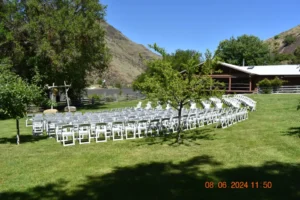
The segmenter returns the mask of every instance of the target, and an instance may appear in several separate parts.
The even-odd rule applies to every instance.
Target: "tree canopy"
[[[86,71],[95,70],[103,71],[107,68],[110,57],[104,38],[105,32],[99,23],[104,20],[106,7],[100,4],[98,0],[91,0],[87,1],[77,0],[72,1],[66,0],[32,0],[20,1],[16,0],[8,1],[0,0],[0,59],[7,59],[14,69],[22,78],[26,78],[31,82],[37,73],[39,74],[43,84],[50,84],[55,82],[56,85],[62,85],[64,80],[72,84],[72,89],[71,94],[79,94],[82,89],[86,87]]]
[[[228,40],[221,41],[216,51],[215,55],[219,57],[225,62],[241,66],[243,65],[243,59],[244,61],[246,66],[259,65],[265,65],[269,63],[270,61],[270,53],[268,45],[266,44],[256,36],[248,35],[243,35],[236,38],[232,37]]]
[[[218,92],[218,84],[209,76],[217,61],[211,58],[211,54],[207,51],[206,55],[206,59],[204,63],[201,63],[201,55],[198,51],[185,50],[178,50],[174,53],[168,55],[163,48],[160,48],[155,44],[149,46],[162,55],[162,59],[158,59],[147,61],[146,64],[148,67],[145,73],[141,74],[133,83],[133,88],[140,91],[144,94],[146,94],[149,99],[158,100],[163,103],[170,101],[170,105],[178,111],[179,123],[180,124],[182,109],[184,105],[188,104],[191,99],[195,101],[205,97],[211,94],[210,92],[211,88],[214,95]],[[180,141],[180,133],[181,127],[179,126],[177,141]]]
[[[9,117],[16,118],[23,118],[26,114],[26,109],[28,104],[32,103],[36,103],[43,100],[43,92],[41,88],[34,84],[30,84],[26,82],[20,77],[14,73],[10,71],[10,66],[0,64],[0,107],[1,111],[8,115]]]
[[[39,102],[43,100],[42,89],[35,84],[30,84],[26,82],[19,76],[12,72],[10,66],[0,62],[0,112],[4,113],[4,114],[17,120],[17,130],[19,125],[19,118],[26,116],[26,110],[27,106],[31,103],[35,103]],[[17,142],[19,145],[19,129],[17,132]]]

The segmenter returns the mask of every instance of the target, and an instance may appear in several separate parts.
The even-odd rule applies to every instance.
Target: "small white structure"
[[[158,100],[157,105],[155,109],[158,110],[162,110],[162,106]]]
[[[170,110],[172,108],[170,104],[172,102],[168,101],[166,105],[166,110]]]
[[[136,110],[141,109],[142,105],[142,102],[140,100],[137,105],[134,109]]]
[[[214,105],[217,109],[222,109],[223,105],[222,101],[220,101],[222,100],[216,97],[210,97],[210,99],[209,97],[210,101],[212,101]]]
[[[152,105],[151,107],[152,102],[151,101],[147,101],[149,102],[147,103],[145,109],[148,110],[152,109]]]
[[[210,109],[211,105],[211,101],[203,100],[201,102],[203,106],[204,109],[206,110]]]
[[[191,101],[190,102],[190,109],[193,110],[197,109],[197,106],[195,102]]]

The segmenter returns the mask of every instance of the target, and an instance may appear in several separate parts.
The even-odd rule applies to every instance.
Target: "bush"
[[[99,79],[97,82],[98,85],[102,85],[103,84],[102,79]]]
[[[291,35],[287,35],[284,40],[283,43],[284,41],[285,46],[287,46],[295,42],[296,40],[296,38],[295,37]]]
[[[274,79],[269,82],[271,82],[271,86],[275,87],[279,87],[283,85],[283,83],[287,82],[286,81],[279,79],[281,78],[275,77]]]
[[[258,86],[261,87],[271,87],[272,85],[271,81],[268,79],[266,78],[258,82]]]
[[[91,95],[89,95],[88,98],[90,99],[94,98],[94,100],[101,100],[101,95],[93,94]]]
[[[107,101],[105,102],[113,102],[117,99],[115,97],[111,96],[107,96],[105,100]]]
[[[285,83],[288,82],[280,79],[281,78],[275,77],[274,79],[270,80],[266,78],[260,81],[257,85],[260,87],[261,87],[263,93],[266,94],[270,94],[272,92],[272,88],[276,88],[282,86],[284,82]]]
[[[274,37],[275,41],[277,39],[279,39],[279,35],[275,35]]]
[[[115,87],[121,89],[122,88],[122,84],[121,83],[117,83],[116,82]]]
[[[272,90],[271,88],[263,88],[262,91],[263,94],[271,94]]]

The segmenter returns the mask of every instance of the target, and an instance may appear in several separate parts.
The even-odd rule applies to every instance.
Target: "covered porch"
[[[253,81],[251,75],[243,74],[238,75],[222,74],[212,74],[211,77],[216,80],[224,84],[224,88],[226,93],[230,94],[231,93],[252,93],[256,91],[256,88],[252,86],[254,86]]]

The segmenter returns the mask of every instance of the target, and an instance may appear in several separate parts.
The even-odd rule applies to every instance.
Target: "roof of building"
[[[274,65],[254,66],[239,66],[226,63],[222,62],[218,62],[222,65],[239,71],[250,74],[257,75],[299,75],[300,77],[300,65]]]

